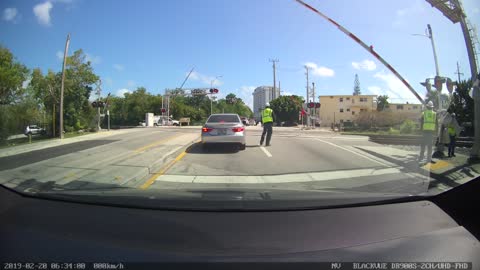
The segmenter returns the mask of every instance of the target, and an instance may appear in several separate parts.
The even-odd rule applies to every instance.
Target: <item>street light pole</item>
[[[210,97],[211,103],[211,113],[210,113],[212,116],[213,112],[213,94],[212,92]],[[223,75],[218,75],[220,76],[216,76],[215,79],[211,80],[211,88],[210,86],[211,90],[213,87],[213,83],[219,78],[223,77]]]

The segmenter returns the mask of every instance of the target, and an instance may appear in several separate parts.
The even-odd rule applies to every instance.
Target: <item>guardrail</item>
[[[369,141],[381,144],[398,145],[420,145],[421,139],[421,135],[369,135]],[[471,148],[473,145],[473,137],[458,137],[456,143],[456,147],[464,147]],[[434,141],[437,141],[437,137],[434,137]]]

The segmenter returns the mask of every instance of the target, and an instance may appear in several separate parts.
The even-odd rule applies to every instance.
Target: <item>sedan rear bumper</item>
[[[240,135],[232,136],[233,135],[222,136],[202,135],[201,141],[203,142],[201,143],[231,143],[246,144],[246,140],[244,135]]]

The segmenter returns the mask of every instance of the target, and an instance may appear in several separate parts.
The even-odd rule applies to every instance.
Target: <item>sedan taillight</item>
[[[231,130],[234,132],[241,132],[245,130],[245,128],[243,127],[236,127]]]
[[[214,129],[210,128],[204,127],[203,129],[202,127],[202,132],[207,133],[213,130]]]

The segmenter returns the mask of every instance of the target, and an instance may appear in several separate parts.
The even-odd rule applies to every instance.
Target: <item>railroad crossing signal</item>
[[[165,113],[166,111],[165,107],[164,109],[163,107],[161,110],[162,113]]]
[[[218,89],[214,88],[210,89],[209,88],[210,93],[212,94],[216,94],[220,91]]]
[[[309,102],[307,105],[307,108],[320,108],[320,103]]]
[[[106,105],[106,103],[102,101],[93,101],[91,105],[92,105],[93,108],[104,108]]]

